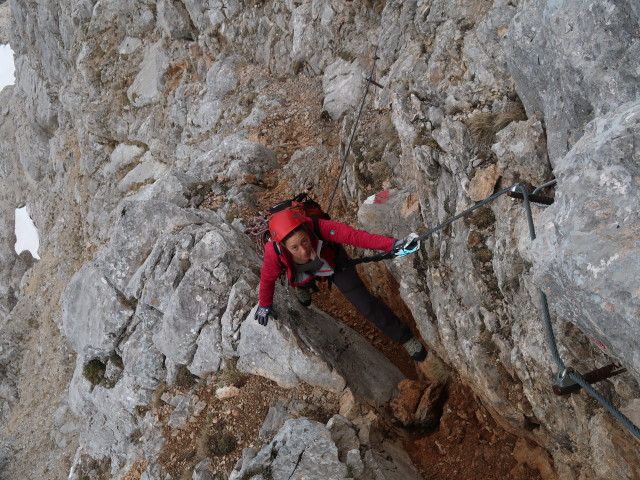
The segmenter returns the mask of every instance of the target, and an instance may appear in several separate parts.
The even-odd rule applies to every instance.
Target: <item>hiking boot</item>
[[[301,304],[306,307],[310,306],[312,302],[311,295],[311,289],[303,287],[294,287],[293,290],[295,296],[300,303]]]
[[[402,344],[405,349],[413,360],[420,362],[424,360],[427,356],[427,351],[420,341],[416,337],[412,337],[412,338]]]

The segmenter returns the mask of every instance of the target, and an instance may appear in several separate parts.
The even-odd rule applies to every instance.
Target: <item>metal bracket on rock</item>
[[[623,373],[628,370],[617,363],[613,363],[591,371],[583,375],[582,376],[587,383],[592,384],[612,377]],[[552,386],[553,392],[557,395],[567,395],[579,391],[582,387],[573,380],[569,378],[567,374],[569,370],[565,369],[556,379],[556,385]]]

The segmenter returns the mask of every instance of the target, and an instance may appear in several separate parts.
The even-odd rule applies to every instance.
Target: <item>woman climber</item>
[[[341,244],[391,252],[400,257],[416,251],[420,247],[415,232],[401,240],[354,229],[343,223],[306,216],[293,209],[286,209],[274,214],[269,221],[269,231],[272,241],[265,245],[263,265],[261,271],[259,305],[254,318],[265,327],[270,317],[278,318],[272,306],[275,283],[284,270],[298,300],[304,306],[310,306],[312,290],[316,292],[315,278],[329,278],[365,318],[374,324],[393,341],[400,343],[414,360],[421,361],[426,358],[427,353],[423,345],[412,333],[409,327],[394,314],[389,307],[371,294],[364,285]]]

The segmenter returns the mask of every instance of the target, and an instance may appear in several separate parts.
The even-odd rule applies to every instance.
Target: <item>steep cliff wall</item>
[[[366,342],[318,312],[301,311],[280,288],[281,321],[262,330],[252,321],[260,261],[243,229],[240,213],[256,208],[258,196],[278,183],[270,172],[283,166],[280,179],[296,189],[312,184],[322,193],[333,184],[375,51],[374,77],[384,88],[373,88],[339,191],[338,207],[352,216],[368,195],[389,187],[402,202],[381,208],[361,207],[358,217],[363,228],[397,236],[429,228],[516,180],[534,186],[557,177],[554,205],[532,213],[540,237],[532,243],[521,205],[505,196],[429,238],[415,256],[386,263],[424,341],[470,386],[502,426],[548,450],[562,479],[640,478],[637,440],[586,393],[557,398],[550,389],[556,370],[543,332],[536,287],[547,291],[561,353],[568,365],[582,372],[619,360],[630,372],[597,386],[631,419],[640,424],[639,286],[637,273],[640,104],[638,98],[639,12],[635,2],[457,1],[177,1],[11,0],[11,43],[16,55],[16,84],[1,91],[0,240],[0,330],[0,462],[7,478],[121,477],[137,465],[148,479],[165,478],[156,459],[163,447],[163,426],[154,407],[166,384],[172,385],[187,371],[204,378],[239,356],[239,367],[289,386],[304,381],[338,393],[348,386],[357,398],[375,405],[390,399],[401,374]],[[290,421],[276,437],[284,447],[304,429],[315,432],[308,451],[331,451],[332,478],[394,471],[384,478],[407,478],[415,473],[391,444],[377,449],[362,437],[348,448],[315,425]],[[27,203],[41,235],[41,261],[13,253],[13,209]],[[269,446],[249,454],[235,475],[258,472],[261,460],[287,463]],[[310,97],[328,113],[311,118],[303,106]],[[202,464],[192,478],[208,478]],[[330,432],[351,432],[333,422]],[[90,366],[99,366],[100,378],[91,377]],[[364,357],[377,366],[358,366]],[[383,463],[389,454],[395,469]]]

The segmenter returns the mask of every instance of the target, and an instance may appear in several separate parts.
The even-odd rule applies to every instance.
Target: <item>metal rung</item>
[[[549,205],[553,204],[554,200],[553,198],[543,196],[539,195],[529,194],[528,198],[530,202],[545,205]],[[511,191],[506,194],[513,198],[524,199],[523,193],[516,191]]]

